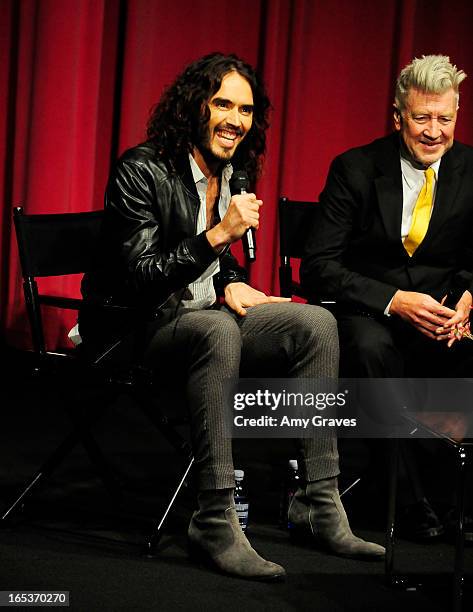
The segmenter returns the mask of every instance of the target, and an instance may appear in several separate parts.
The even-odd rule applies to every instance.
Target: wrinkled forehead
[[[412,112],[432,112],[455,113],[458,106],[458,93],[452,87],[440,93],[422,90],[412,87],[408,90],[405,102],[405,108]]]

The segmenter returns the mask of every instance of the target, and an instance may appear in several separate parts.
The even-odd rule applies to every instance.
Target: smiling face
[[[394,115],[395,129],[399,131],[408,150],[413,160],[425,167],[429,166],[443,156],[453,144],[455,126],[457,115],[457,93],[451,88],[441,94],[433,94],[424,92],[411,87],[407,97],[404,110],[400,113],[396,111]]]
[[[253,96],[251,87],[248,81],[238,73],[233,71],[223,77],[220,88],[211,98],[208,103],[210,118],[204,129],[201,142],[198,146],[198,150],[194,156],[199,164],[199,151],[205,160],[207,167],[231,160],[237,148],[251,128],[253,120]]]

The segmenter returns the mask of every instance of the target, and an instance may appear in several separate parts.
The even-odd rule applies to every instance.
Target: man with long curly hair
[[[198,507],[191,519],[188,535],[191,548],[225,573],[246,578],[273,580],[284,578],[285,570],[279,565],[265,560],[253,549],[239,526],[233,495],[235,482],[230,439],[225,436],[223,408],[225,404],[224,381],[237,379],[240,372],[253,376],[261,375],[263,365],[279,366],[286,376],[298,378],[336,378],[338,369],[338,341],[335,319],[324,309],[266,295],[246,284],[246,271],[238,265],[228,248],[251,228],[258,228],[261,202],[253,192],[231,196],[229,183],[234,167],[247,172],[252,182],[257,178],[265,145],[269,101],[254,69],[235,56],[213,53],[189,65],[163,95],[150,117],[147,142],[124,152],[111,173],[105,197],[105,217],[99,266],[83,278],[83,293],[88,306],[80,313],[80,332],[86,346],[98,346],[124,334],[133,322],[102,315],[99,305],[108,300],[138,307],[145,330],[134,344],[145,364],[186,390],[198,490]],[[338,458],[335,436],[329,435],[300,442],[301,463],[307,486],[293,522],[302,528],[317,526],[317,540],[338,555],[375,557],[384,555],[384,548],[353,536],[337,492]]]

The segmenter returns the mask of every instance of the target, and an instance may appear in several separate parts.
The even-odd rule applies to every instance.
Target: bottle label
[[[241,500],[235,500],[235,507],[236,511],[242,531],[246,531],[248,524],[248,514],[249,506],[248,502]]]

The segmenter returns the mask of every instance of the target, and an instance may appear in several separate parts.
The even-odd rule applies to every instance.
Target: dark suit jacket
[[[403,196],[398,133],[394,133],[364,146],[350,150],[335,158],[331,166],[325,187],[320,196],[321,213],[312,233],[301,267],[301,281],[307,290],[320,297],[335,298],[338,304],[381,315],[397,289],[427,293],[439,300],[450,288],[459,291],[467,289],[473,292],[473,148],[458,142],[443,156],[440,167],[434,208],[427,233],[423,241],[411,258],[404,249],[401,239],[401,223]]]

